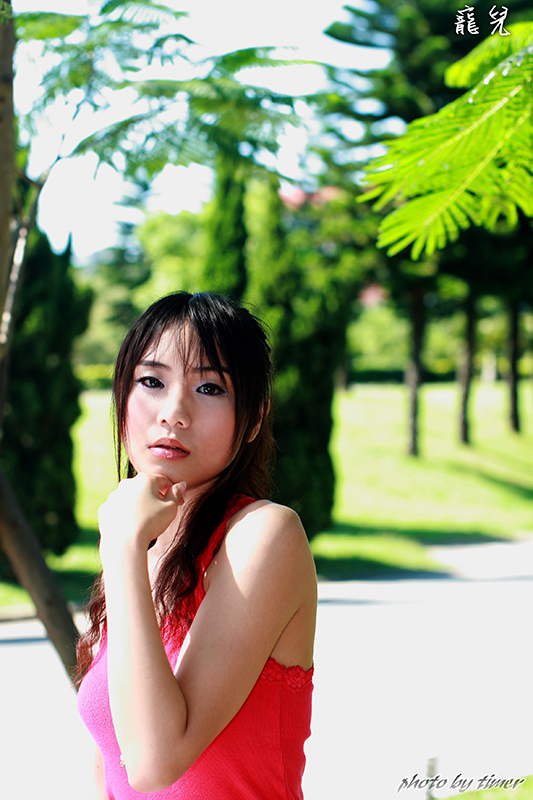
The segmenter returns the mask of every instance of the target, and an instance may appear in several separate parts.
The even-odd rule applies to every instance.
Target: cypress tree
[[[81,385],[73,373],[71,358],[73,341],[87,326],[91,297],[89,290],[80,290],[75,284],[70,263],[70,243],[64,254],[53,254],[45,234],[37,232],[32,235],[24,282],[20,294],[11,351],[2,446],[2,461],[5,472],[43,548],[60,555],[76,538],[77,528],[74,512],[75,484],[72,466],[73,448],[70,431],[80,412],[79,399]]]
[[[345,360],[345,334],[356,286],[361,280],[361,268],[353,256],[351,234],[343,243],[340,228],[350,232],[354,221],[343,206],[347,198],[344,194],[329,207],[314,208],[305,202],[299,210],[284,211],[277,189],[277,181],[273,176],[270,183],[261,187],[250,251],[250,274],[247,301],[259,309],[271,330],[277,376],[274,395],[274,431],[278,452],[274,477],[280,501],[294,508],[299,513],[309,538],[330,525],[334,497],[335,477],[329,446],[332,429],[332,403],[337,375]],[[335,232],[327,226],[334,220]]]
[[[220,150],[216,158],[216,189],[211,214],[207,228],[207,255],[201,279],[202,289],[222,293],[239,301],[244,293],[247,279],[246,256],[246,245],[247,235],[244,219],[244,200],[246,188],[246,166],[238,154]]]

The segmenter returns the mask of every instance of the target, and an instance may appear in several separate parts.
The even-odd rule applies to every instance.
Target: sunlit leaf
[[[374,207],[380,210],[392,202],[403,204],[384,219],[380,232],[379,246],[389,247],[389,254],[397,253],[412,244],[412,257],[416,258],[424,251],[429,254],[455,240],[461,230],[473,223],[493,230],[503,219],[508,226],[514,224],[519,209],[532,216],[533,203],[533,45],[504,59],[470,91],[435,114],[418,120],[410,125],[406,134],[390,141],[387,153],[369,164],[367,171],[368,190],[363,193],[361,200],[376,200]]]
[[[23,41],[57,39],[62,40],[80,28],[87,21],[85,16],[70,15],[48,12],[28,12],[15,15],[15,20],[17,37]]]
[[[533,24],[529,22],[508,25],[509,36],[490,36],[485,39],[464,58],[448,67],[445,74],[445,81],[448,86],[459,88],[468,88],[479,82],[505,59],[514,54],[533,44]]]
[[[167,5],[159,3],[151,2],[151,0],[108,0],[108,2],[104,3],[99,12],[101,16],[112,14],[115,10],[120,10],[122,17],[129,12],[136,14],[142,12],[149,17],[155,18],[157,16],[158,18],[165,17],[171,19],[187,16],[186,12],[175,11]]]

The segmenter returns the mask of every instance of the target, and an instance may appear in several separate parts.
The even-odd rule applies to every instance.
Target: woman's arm
[[[210,572],[208,591],[193,624],[174,676],[161,640],[153,604],[146,555],[147,542],[140,537],[116,535],[113,546],[103,545],[108,622],[108,664],[110,701],[115,728],[132,787],[140,791],[159,791],[177,780],[235,715],[253,687],[265,663],[291,622],[302,620],[301,631],[293,623],[289,650],[294,653],[294,662],[310,667],[316,582],[306,537],[296,515],[288,509],[268,503],[255,503],[250,512],[240,512]]]
[[[107,619],[108,686],[111,711],[118,742],[131,786],[140,791],[156,791],[164,787],[161,778],[164,741],[159,733],[175,726],[176,736],[181,736],[186,726],[186,709],[184,699],[170,667],[162,642],[153,603],[147,560],[148,542],[162,534],[176,517],[178,510],[178,496],[169,492],[168,481],[162,477],[139,474],[134,478],[122,481],[99,510],[100,552],[104,573]]]

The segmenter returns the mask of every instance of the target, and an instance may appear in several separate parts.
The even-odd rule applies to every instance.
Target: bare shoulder
[[[253,561],[266,561],[278,565],[281,560],[288,567],[296,567],[300,575],[306,571],[311,573],[314,580],[314,565],[305,531],[297,513],[288,507],[264,499],[250,504],[233,516],[229,521],[225,545],[228,557],[235,571],[245,568]]]
[[[306,670],[312,665],[317,596],[317,580],[314,562],[305,531],[297,514],[290,508],[267,501],[257,501],[242,509],[229,520],[226,536],[207,576],[206,594],[214,615],[220,615],[225,607],[229,608],[224,622],[226,634],[229,626],[226,617],[232,619],[232,642],[240,640],[256,654],[261,654],[260,669],[269,655],[285,665],[300,665]],[[237,609],[241,609],[241,619],[237,617]]]
[[[297,528],[305,535],[304,530],[299,517],[297,513],[289,507],[267,500],[257,500],[244,507],[231,518],[228,523],[228,531],[238,526],[250,525],[271,526],[276,529],[288,527]]]
[[[260,500],[252,503],[239,511],[229,520],[227,528],[227,543],[240,543],[244,540],[252,541],[256,544],[260,541],[285,543],[292,546],[304,545],[308,550],[308,541],[303,526],[297,513],[290,508],[267,500]]]

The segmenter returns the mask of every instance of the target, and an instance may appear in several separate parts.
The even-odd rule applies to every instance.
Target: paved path
[[[305,800],[390,800],[403,797],[425,800],[425,791],[418,782],[425,778],[428,761],[433,757],[441,788],[433,792],[441,798],[467,787],[477,788],[479,778],[518,778],[533,773],[533,711],[531,610],[533,606],[533,540],[528,542],[433,548],[435,556],[452,567],[454,578],[321,583],[317,636],[313,735],[307,747],[308,763],[305,779]],[[76,713],[75,697],[60,663],[38,621],[0,623],[0,675],[2,720],[0,731],[0,797],[21,800],[93,800],[87,790],[92,763],[92,744]]]
[[[458,793],[450,787],[459,775],[474,789],[483,776],[508,777],[533,774],[533,711],[531,610],[533,606],[533,542],[435,548],[434,556],[454,567],[455,579],[350,582],[320,585],[321,601],[318,622],[314,732],[308,748],[309,765],[306,776],[307,800],[390,800],[395,797],[425,798],[425,789],[415,782],[425,778],[428,760],[436,757],[436,772],[441,775],[439,797]],[[401,788],[404,777],[412,789]]]

